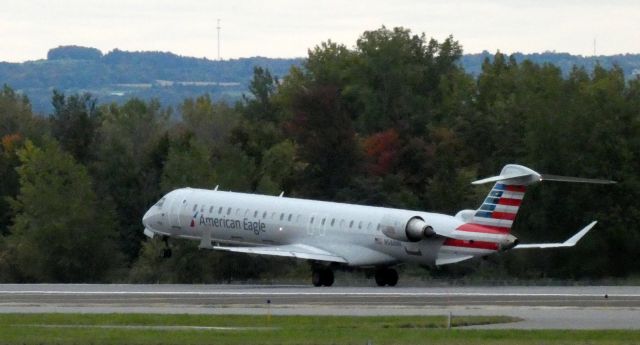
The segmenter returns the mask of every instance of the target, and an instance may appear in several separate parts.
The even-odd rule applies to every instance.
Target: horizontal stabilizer
[[[596,225],[597,221],[594,221],[582,229],[580,231],[564,242],[560,243],[549,243],[527,244],[519,244],[511,249],[520,249],[537,248],[542,249],[549,248],[568,247],[572,247],[583,237]]]
[[[475,185],[503,181],[503,182],[516,181],[522,185],[526,185],[541,181],[541,175],[534,171],[526,167],[520,165],[512,164],[508,164],[501,171],[500,175],[486,178],[472,182]]]
[[[612,180],[596,179],[584,178],[574,177],[560,176],[556,175],[543,174],[540,179],[545,181],[568,182],[579,183],[602,184],[614,184],[618,182]]]
[[[493,182],[517,182],[524,185],[527,185],[538,182],[543,181],[571,182],[576,183],[607,184],[613,184],[617,183],[616,181],[601,179],[597,179],[574,177],[562,176],[546,174],[540,174],[524,166],[513,164],[509,164],[504,167],[499,175],[482,179],[472,182],[475,185]]]
[[[500,175],[483,179],[475,181],[472,182],[472,184],[476,185],[488,183],[493,182],[503,181],[507,181],[530,176],[532,174],[512,174],[510,175]]]

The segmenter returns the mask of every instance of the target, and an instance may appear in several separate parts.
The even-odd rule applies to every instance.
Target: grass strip
[[[621,344],[640,343],[640,331],[625,331],[485,330],[446,329],[447,316],[391,316],[369,317],[337,316],[295,316],[235,315],[175,315],[153,314],[1,314],[0,319],[0,344],[40,345],[57,344],[63,345],[72,344],[133,344],[138,345],[159,344],[368,344],[479,344]],[[518,321],[512,318],[501,316],[467,316],[453,318],[453,326],[509,322]]]

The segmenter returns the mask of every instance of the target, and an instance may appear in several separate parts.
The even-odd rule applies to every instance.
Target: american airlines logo
[[[193,227],[191,228],[195,227],[195,220],[198,214],[198,212],[196,212],[192,218],[191,220],[190,227]]]

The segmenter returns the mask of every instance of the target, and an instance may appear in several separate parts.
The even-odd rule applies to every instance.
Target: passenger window
[[[219,214],[222,214],[223,207],[221,206],[218,211]]]
[[[240,216],[242,212],[242,210],[238,208],[237,210],[236,208],[236,216]]]
[[[281,222],[284,218],[284,214],[281,213],[280,218]]]
[[[247,217],[249,216],[250,212],[250,211],[251,210],[247,209],[246,208],[244,216]]]
[[[367,226],[367,229],[370,230],[372,229],[372,224],[370,221]]]
[[[200,213],[204,213],[205,207],[207,206],[203,205],[202,206],[200,210]]]
[[[311,217],[310,222],[312,225],[314,221],[314,217]]]
[[[258,213],[257,209],[254,213],[254,216],[252,217],[257,218],[258,214]]]
[[[193,212],[195,212],[197,210],[197,206],[199,205],[195,204],[194,204],[193,208]]]
[[[263,214],[263,219],[266,219],[267,215],[267,214],[266,210]]]
[[[361,220],[358,224],[358,228],[361,229],[362,229],[362,222]]]
[[[232,209],[230,206],[227,211],[227,215],[230,215],[231,213]]]
[[[331,221],[331,226],[333,227],[335,223],[335,219],[334,217]]]
[[[214,207],[215,206],[211,206],[209,210],[210,215],[212,212],[213,214]]]
[[[288,219],[289,223],[292,219],[292,214],[289,214]]]
[[[323,218],[321,222],[321,225],[324,226],[325,224],[326,218]]]
[[[352,221],[354,220],[350,221],[349,226],[349,228],[352,228],[353,226],[354,221]]]

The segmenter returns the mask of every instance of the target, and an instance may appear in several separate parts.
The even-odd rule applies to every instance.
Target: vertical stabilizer
[[[502,182],[496,182],[481,206],[475,212],[469,223],[482,226],[503,233],[509,233],[514,222],[518,211],[520,207],[526,191],[526,185],[516,183]]]
[[[513,164],[509,164],[504,167],[499,176],[492,177],[473,182],[473,184],[480,184],[484,183],[495,182],[493,187],[481,205],[475,212],[468,223],[474,225],[479,225],[485,228],[501,233],[509,233],[523,200],[528,185],[541,181],[541,175],[534,171],[526,167]]]

